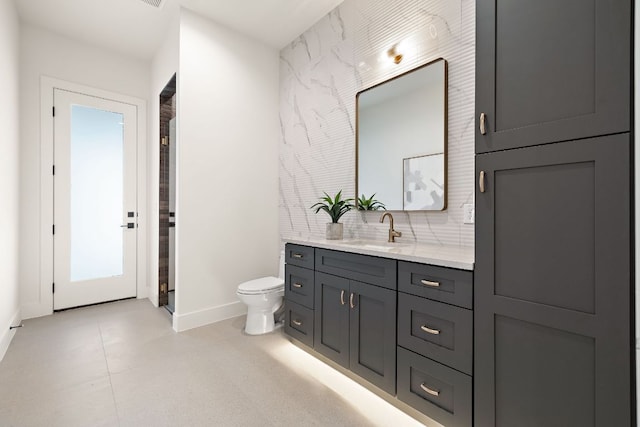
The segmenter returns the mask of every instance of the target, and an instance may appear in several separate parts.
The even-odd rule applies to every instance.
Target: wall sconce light
[[[394,44],[387,52],[388,57],[392,59],[392,60],[395,64],[399,64],[401,62],[403,58],[403,54],[398,51],[398,44]]]

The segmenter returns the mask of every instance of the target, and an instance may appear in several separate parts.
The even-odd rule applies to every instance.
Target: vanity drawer
[[[285,246],[285,258],[287,264],[295,265],[301,267],[307,268],[313,270],[314,268],[314,248],[312,247],[305,246],[287,243]]]
[[[320,271],[341,277],[355,280],[384,287],[393,290],[397,289],[396,282],[396,278],[397,264],[396,260],[330,250],[322,249],[316,249],[315,256],[316,271]]]
[[[398,296],[398,344],[406,348],[444,364],[468,374],[472,374],[473,358],[473,311],[418,297],[400,292]]]
[[[309,347],[313,347],[314,315],[313,310],[295,303],[289,300],[285,300],[285,333],[296,339]]]
[[[398,264],[398,290],[415,295],[471,309],[473,308],[473,273],[470,271],[399,261]]]
[[[448,427],[468,427],[472,425],[472,378],[462,373],[407,350],[398,347],[397,354],[397,398],[442,424]]]
[[[301,268],[296,266],[287,264],[285,267],[285,298],[296,303],[311,309],[314,309],[314,271],[305,268]]]

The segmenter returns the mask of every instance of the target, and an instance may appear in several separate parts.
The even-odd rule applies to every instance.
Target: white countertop
[[[409,242],[402,242],[400,238],[396,243],[389,243],[385,241],[379,241],[359,239],[355,240],[328,240],[314,237],[304,238],[283,238],[284,242],[321,248],[381,257],[453,268],[468,270],[474,270],[474,247],[467,247],[447,246]]]

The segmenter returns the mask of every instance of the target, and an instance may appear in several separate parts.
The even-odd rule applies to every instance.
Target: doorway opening
[[[164,307],[172,314],[175,310],[175,240],[176,206],[176,123],[177,119],[176,108],[176,76],[175,73],[160,94],[160,115],[159,183],[159,270],[158,274],[159,280],[159,305]]]

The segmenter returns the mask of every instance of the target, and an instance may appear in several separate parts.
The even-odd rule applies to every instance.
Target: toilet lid
[[[256,279],[249,281],[243,283],[238,286],[238,293],[261,293],[270,291],[275,290],[284,286],[284,280],[279,278],[273,277],[261,277],[263,278]]]

